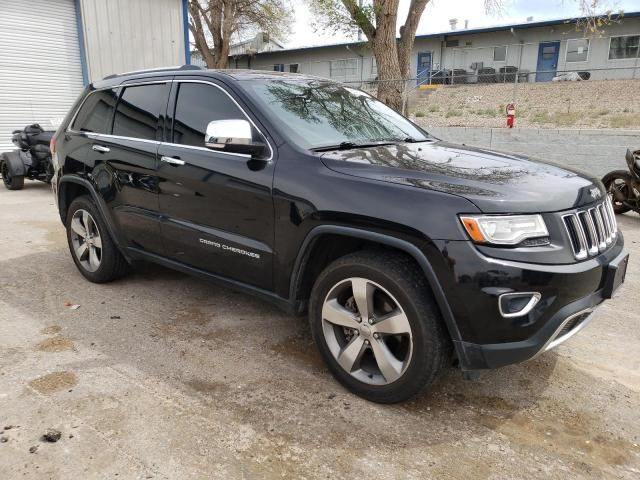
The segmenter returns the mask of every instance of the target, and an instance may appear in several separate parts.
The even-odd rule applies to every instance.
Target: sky
[[[464,20],[469,20],[469,28],[476,28],[501,24],[525,23],[528,16],[533,16],[535,21],[573,17],[581,14],[576,0],[506,0],[502,14],[487,15],[484,9],[484,0],[432,0],[427,6],[418,28],[417,34],[442,32],[450,30],[449,19],[458,18],[458,29],[464,28]],[[295,15],[291,33],[283,43],[288,48],[321,45],[356,39],[331,32],[314,31],[312,27],[312,17],[308,8],[308,0],[292,0]],[[605,9],[629,11],[640,11],[640,0],[605,0]],[[399,17],[403,23],[411,0],[400,0]]]

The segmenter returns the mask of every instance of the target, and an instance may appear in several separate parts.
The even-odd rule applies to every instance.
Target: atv
[[[25,178],[50,183],[53,176],[53,169],[51,161],[50,141],[56,131],[45,131],[39,124],[32,124],[21,130],[12,131],[12,143],[19,148],[10,152],[0,153],[0,171],[5,187],[10,190],[19,190],[23,188]]]

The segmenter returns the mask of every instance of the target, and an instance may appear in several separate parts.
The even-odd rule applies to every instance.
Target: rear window
[[[168,84],[151,84],[145,85],[126,87],[123,92],[117,106],[114,118],[113,129],[113,135],[151,140],[161,140],[158,125],[159,117],[166,109],[169,88]]]
[[[107,89],[93,92],[89,94],[78,112],[71,128],[77,131],[99,133],[108,133],[108,124],[117,98],[115,89]]]

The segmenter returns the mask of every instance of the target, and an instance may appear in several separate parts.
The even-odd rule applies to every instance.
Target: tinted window
[[[107,133],[108,126],[117,97],[114,89],[96,91],[90,94],[82,105],[77,115],[71,128],[77,131],[101,133]]]
[[[173,143],[204,147],[204,139],[207,126],[209,122],[217,120],[234,119],[247,119],[227,94],[218,88],[211,85],[199,83],[180,83],[178,93],[175,113],[173,133]]]
[[[113,127],[113,135],[152,140],[160,140],[159,135],[158,122],[160,114],[164,112],[167,102],[168,84],[151,84],[125,88],[116,109]]]

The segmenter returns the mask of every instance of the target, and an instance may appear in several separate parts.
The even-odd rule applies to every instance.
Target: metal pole
[[[522,63],[523,49],[524,46],[522,41],[520,41],[520,46],[518,64],[518,69],[515,75],[513,92],[512,101],[515,106],[516,102],[517,90],[517,86],[519,79],[521,67]]]

